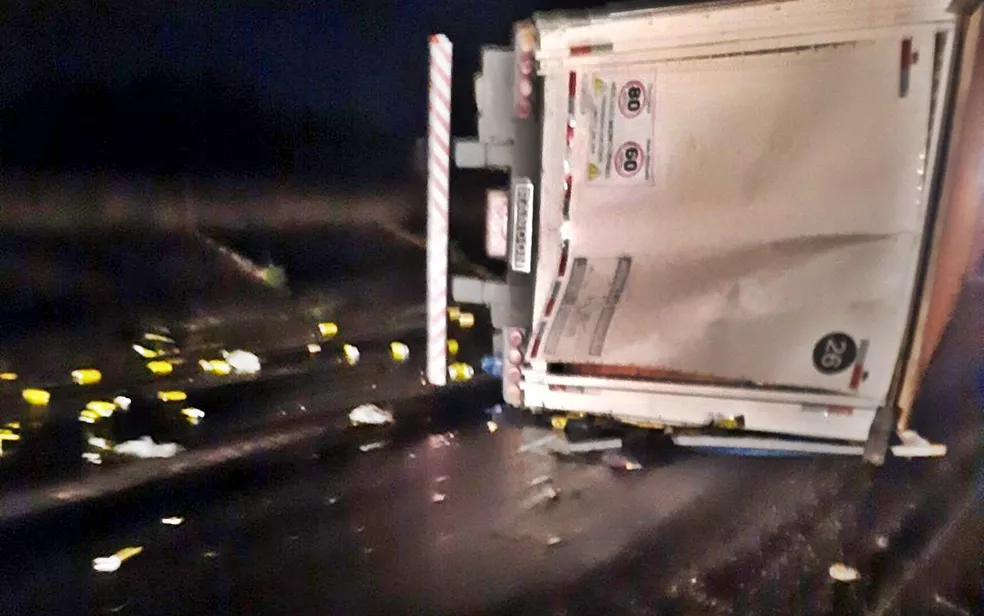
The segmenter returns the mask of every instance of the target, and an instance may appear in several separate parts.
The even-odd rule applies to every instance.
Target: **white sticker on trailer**
[[[622,75],[609,76],[593,75],[587,92],[582,92],[582,101],[590,99],[590,142],[587,167],[587,182],[596,185],[621,185],[626,186],[652,184],[653,106],[653,77],[649,75],[642,76]]]
[[[550,325],[544,350],[547,356],[576,356],[582,359],[598,360],[604,357],[605,345],[612,321],[626,288],[633,260],[630,256],[591,259],[576,257],[573,261],[559,307]]]
[[[513,218],[511,243],[510,266],[512,270],[523,273],[530,273],[532,264],[531,245],[532,236],[534,188],[532,181],[527,178],[520,178],[514,183],[513,190],[512,208]]]
[[[506,190],[487,190],[486,205],[486,253],[490,258],[505,259],[507,254],[508,226],[508,214],[509,200]]]

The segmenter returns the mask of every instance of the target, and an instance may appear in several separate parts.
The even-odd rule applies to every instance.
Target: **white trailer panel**
[[[864,3],[779,2],[788,15],[802,15],[804,28],[783,22],[783,32],[800,32],[796,47],[768,48],[773,42],[739,35],[708,58],[683,47],[676,52],[651,39],[648,61],[638,33],[659,28],[661,19],[683,20],[699,30],[700,12],[646,12],[541,31],[544,77],[544,167],[539,235],[540,248],[534,313],[547,325],[531,359],[557,363],[639,366],[733,382],[849,394],[879,405],[888,396],[908,323],[923,237],[932,168],[949,56],[950,21],[935,3],[912,3],[905,11],[867,11],[871,29],[832,37],[803,6],[817,4],[846,25],[845,11],[865,12]],[[600,45],[601,53],[561,57],[559,40]],[[565,219],[563,184],[567,171],[574,181]],[[758,13],[757,32],[765,32],[773,19]],[[569,99],[572,72],[576,77],[573,105]],[[564,276],[551,275],[565,259]],[[621,54],[630,42],[632,63]],[[567,141],[563,127],[574,127]],[[757,3],[742,11],[763,10]]]

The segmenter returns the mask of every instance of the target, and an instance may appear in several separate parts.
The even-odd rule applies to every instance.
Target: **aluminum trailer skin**
[[[509,170],[510,187],[487,193],[487,252],[508,262],[504,282],[455,277],[450,288],[455,301],[489,304],[503,363],[503,398],[507,404],[540,413],[604,419],[667,430],[679,445],[793,450],[861,456],[879,466],[889,449],[899,456],[945,455],[945,450],[908,429],[909,409],[952,310],[962,277],[973,257],[981,152],[962,132],[973,119],[967,103],[980,79],[981,9],[940,0],[788,0],[708,3],[668,8],[611,7],[598,11],[538,14],[514,26],[512,48],[484,47],[476,88],[478,138],[456,140],[453,157],[458,167]]]

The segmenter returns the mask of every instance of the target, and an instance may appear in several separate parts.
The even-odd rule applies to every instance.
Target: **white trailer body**
[[[540,15],[516,26],[513,50],[486,50],[482,77],[477,82],[480,140],[456,144],[458,166],[510,167],[507,281],[483,291],[499,307],[505,362],[503,393],[506,402],[538,411],[602,415],[637,424],[672,428],[681,444],[716,444],[720,439],[698,431],[717,426],[754,433],[756,446],[775,447],[772,436],[815,440],[803,449],[860,454],[867,442],[869,460],[879,463],[899,416],[899,397],[926,302],[922,301],[942,239],[932,233],[939,213],[948,132],[955,104],[951,83],[959,67],[967,21],[943,0],[790,0],[775,2],[722,2],[675,8]],[[454,286],[459,302],[473,299],[476,285],[459,279]]]

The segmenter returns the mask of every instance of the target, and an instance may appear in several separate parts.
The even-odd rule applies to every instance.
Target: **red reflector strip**
[[[903,98],[907,96],[909,88],[910,74],[910,69],[912,61],[912,41],[910,38],[902,39],[901,46],[900,71],[899,82],[899,96]]]
[[[827,414],[832,415],[839,415],[843,416],[852,415],[854,410],[852,407],[828,407]]]
[[[558,269],[558,276],[564,276],[568,265],[569,251],[569,241],[565,240],[562,244],[562,250],[561,257]]]
[[[858,353],[853,370],[850,382],[850,389],[854,391],[858,390],[865,374],[865,362],[869,344],[869,340],[860,340]]]
[[[568,84],[569,88],[568,93],[570,102],[574,103],[573,102],[576,95],[577,73],[572,70],[569,74],[569,80]]]
[[[606,44],[584,45],[569,47],[569,55],[572,57],[589,55],[600,52],[608,52],[613,50],[613,46],[610,42]]]
[[[539,351],[545,328],[546,322],[541,322],[538,328],[537,333],[533,341],[529,355],[532,358],[537,356]]]
[[[549,300],[546,307],[545,312],[545,316],[550,316],[552,313],[555,306],[556,300],[556,295],[552,293],[552,295]]]
[[[904,70],[910,68],[912,61],[912,39],[907,38],[902,40],[901,45],[901,66]]]

